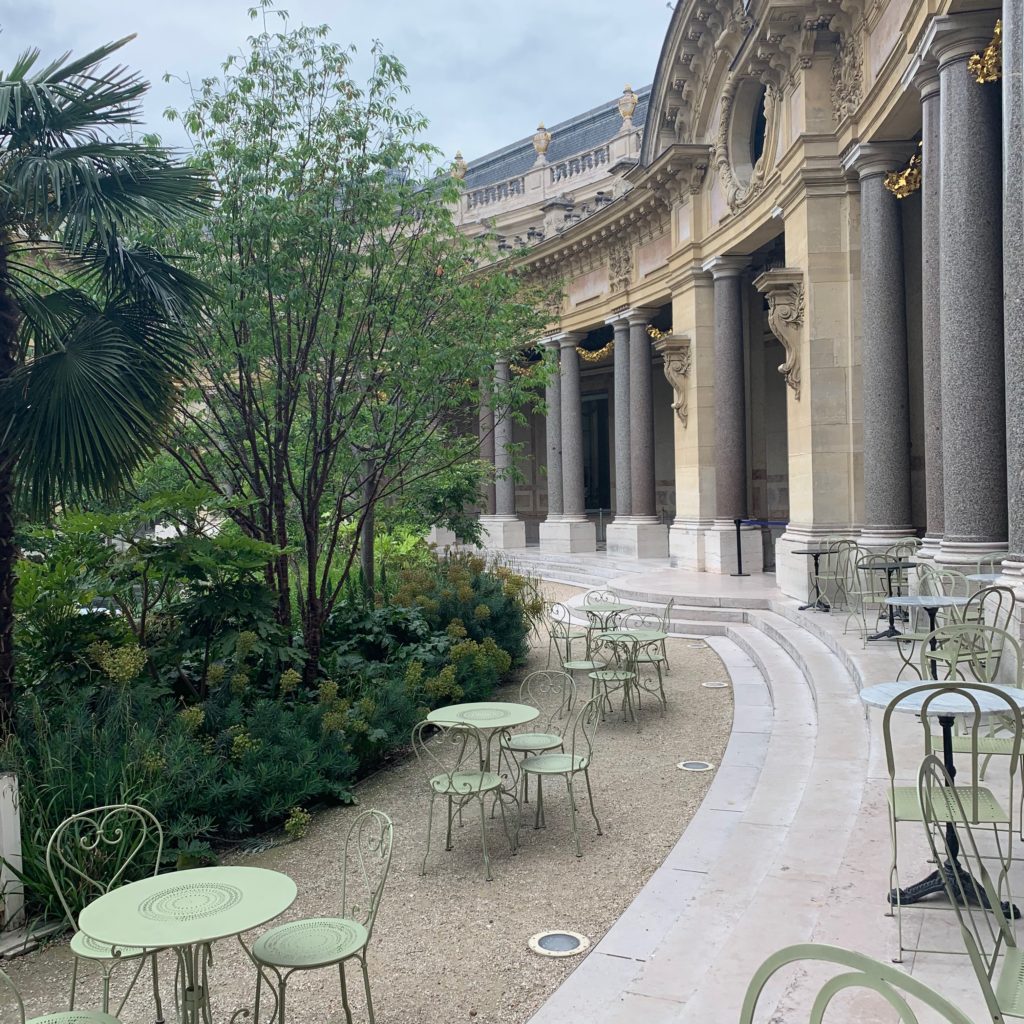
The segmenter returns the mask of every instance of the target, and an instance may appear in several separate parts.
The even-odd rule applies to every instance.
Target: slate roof
[[[549,164],[556,164],[570,156],[596,148],[613,138],[619,131],[622,120],[617,108],[618,96],[616,98],[577,116],[548,128],[552,136],[547,155]],[[510,179],[525,174],[535,163],[537,155],[533,145],[532,135],[470,162],[464,179],[466,188],[470,190]],[[638,101],[632,120],[636,128],[642,128],[645,122],[651,91],[649,85],[635,91]]]

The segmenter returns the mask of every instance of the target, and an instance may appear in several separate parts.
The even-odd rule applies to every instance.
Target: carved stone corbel
[[[799,400],[800,388],[799,346],[805,310],[804,276],[802,270],[787,268],[766,270],[753,280],[753,286],[767,298],[769,306],[769,327],[785,349],[786,359],[778,369],[794,392],[794,397]]]
[[[688,398],[687,387],[691,366],[691,342],[689,336],[658,333],[652,347],[663,356],[663,367],[666,378],[673,390],[673,399],[672,406],[684,429],[688,421]]]

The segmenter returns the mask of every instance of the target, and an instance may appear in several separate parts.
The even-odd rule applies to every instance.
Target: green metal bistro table
[[[161,874],[116,888],[90,903],[79,915],[79,929],[89,937],[112,947],[172,948],[177,956],[176,997],[178,1020],[184,1024],[212,1024],[207,969],[212,960],[210,945],[216,940],[240,934],[276,918],[294,902],[297,891],[294,881],[282,873],[254,867],[229,866],[202,868]]]
[[[605,632],[599,635],[599,639],[618,640],[634,640],[643,645],[658,643],[668,638],[668,634],[660,630],[642,628],[632,629],[623,628]]]
[[[618,613],[634,609],[634,605],[622,602],[595,601],[591,603],[580,606],[591,620],[593,625],[606,631],[609,627],[609,621]]]
[[[435,709],[427,715],[427,720],[435,724],[448,725],[471,725],[487,737],[487,746],[483,771],[491,771],[491,741],[495,732],[524,725],[535,720],[540,715],[538,709],[528,705],[504,702],[475,702],[453,705]]]

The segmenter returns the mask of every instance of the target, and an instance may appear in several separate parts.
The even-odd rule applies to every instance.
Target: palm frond
[[[88,305],[87,297],[81,296],[79,308],[82,312],[62,347],[28,361],[0,386],[0,428],[8,450],[16,453],[15,482],[20,500],[33,509],[47,509],[54,503],[86,495],[105,496],[115,493],[153,450],[169,418],[176,396],[176,381],[189,361],[186,340],[138,303],[111,303],[102,308]]]

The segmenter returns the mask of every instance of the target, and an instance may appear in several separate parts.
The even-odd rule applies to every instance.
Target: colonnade
[[[1008,523],[1024,519],[1024,495],[1018,493],[1010,510],[1007,493],[1007,442],[1020,401],[1007,401],[1007,391],[1020,385],[1003,365],[1021,348],[1019,333],[1004,347],[1004,293],[1002,125],[999,87],[978,84],[967,66],[970,56],[986,48],[998,12],[991,11],[934,18],[908,79],[920,93],[922,122],[922,338],[926,535],[922,555],[947,564],[971,565],[980,553],[1007,549]],[[884,173],[907,160],[908,147],[861,145],[848,154],[848,164],[860,178],[864,459],[864,543],[880,545],[912,532],[910,505],[910,422],[902,226],[899,201],[884,188]],[[1018,135],[1007,144],[1018,152],[1022,143]],[[1007,114],[1016,105],[1007,99]]]
[[[607,529],[607,551],[639,558],[663,558],[668,556],[667,528],[658,518],[656,507],[652,343],[647,328],[657,309],[635,308],[621,312],[607,321],[613,327],[615,514]],[[584,453],[580,358],[576,349],[586,334],[566,332],[545,337],[538,343],[546,360],[555,365],[546,385],[547,516],[540,526],[540,547],[555,552],[583,552],[596,550],[596,528],[586,515],[584,481]],[[525,527],[514,515],[514,486],[507,451],[512,442],[510,419],[506,416],[495,419],[482,402],[480,415],[481,437],[493,421],[494,455],[483,440],[480,457],[493,460],[497,478],[495,508],[480,516],[490,545],[501,547],[525,546]],[[499,384],[507,379],[508,362],[498,361],[495,376]]]

